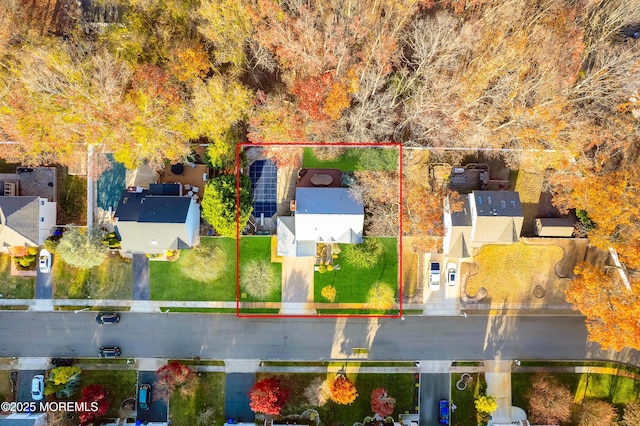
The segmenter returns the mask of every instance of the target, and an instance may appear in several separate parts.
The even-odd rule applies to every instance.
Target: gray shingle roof
[[[39,240],[39,197],[33,196],[0,196],[0,207],[6,219],[6,226],[12,229],[26,238],[37,244]],[[0,240],[2,239],[0,233]]]

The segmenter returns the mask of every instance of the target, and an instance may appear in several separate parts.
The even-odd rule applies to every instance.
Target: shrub
[[[335,300],[336,295],[336,291],[335,287],[329,285],[322,288],[321,294],[328,302],[333,303]]]
[[[39,248],[37,247],[33,247],[31,246],[27,248],[27,254],[31,256],[35,256],[38,254]]]
[[[572,409],[574,402],[571,392],[567,386],[559,382],[556,378],[545,373],[541,373],[535,375],[532,381],[531,389],[527,395],[531,419],[537,423],[546,424],[558,424],[566,422],[570,419]]]
[[[395,290],[389,285],[382,282],[376,282],[371,288],[368,293],[367,302],[369,309],[378,310],[387,310],[393,308],[395,301]]]
[[[354,384],[344,375],[338,375],[335,379],[331,385],[330,389],[331,393],[331,398],[335,403],[345,405],[350,404],[355,400],[358,395],[357,391]]]
[[[313,147],[313,153],[318,160],[325,161],[335,160],[345,154],[346,148],[338,146],[323,146],[319,147]]]
[[[628,404],[624,407],[623,419],[622,426],[635,426],[640,425],[640,401],[635,401]]]
[[[265,300],[277,289],[280,284],[280,279],[275,273],[272,266],[264,260],[253,260],[242,267],[241,271],[240,282],[242,289],[251,296],[259,300]]]
[[[578,426],[612,426],[617,418],[617,412],[614,406],[606,401],[591,399],[586,399],[582,404],[577,414],[578,420]]]
[[[327,271],[327,266],[323,264],[321,264],[320,266],[319,264],[318,272],[321,273],[326,273]]]
[[[396,399],[389,396],[384,388],[377,388],[372,391],[371,398],[371,409],[377,416],[382,417],[386,417],[392,414],[394,410],[396,403]]]
[[[333,271],[334,269],[333,265],[329,264],[330,265],[326,265],[326,270],[329,272]]]
[[[84,229],[77,227],[70,227],[64,234],[60,240],[57,249],[57,253],[63,261],[73,267],[84,269],[89,269],[102,264],[108,255],[109,248],[102,243],[104,232],[98,228]]]
[[[377,239],[366,238],[362,244],[352,245],[348,245],[344,248],[343,257],[346,262],[358,269],[370,269],[379,262],[383,252],[383,247]]]
[[[254,412],[261,413],[268,415],[278,415],[283,407],[289,399],[290,392],[282,384],[279,378],[272,377],[263,379],[255,383],[249,393],[250,399],[250,407]]]
[[[305,390],[304,394],[308,401],[309,405],[316,406],[324,406],[328,401],[331,397],[331,380],[323,380],[322,378],[316,377],[309,385]]]
[[[227,255],[220,247],[208,245],[201,245],[193,249],[184,251],[181,263],[181,272],[188,277],[196,281],[203,282],[211,282],[215,281],[225,272],[227,265]]]
[[[481,395],[474,403],[476,410],[480,413],[492,414],[498,407],[497,403],[494,397],[485,395]]]

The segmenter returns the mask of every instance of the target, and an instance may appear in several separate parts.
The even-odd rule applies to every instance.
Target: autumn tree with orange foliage
[[[330,387],[331,399],[338,404],[345,405],[351,404],[355,400],[358,395],[355,385],[343,374],[337,375]]]
[[[554,203],[562,209],[576,208],[586,212],[595,225],[588,232],[588,236],[592,245],[603,250],[614,248],[617,252],[621,261],[631,268],[640,269],[640,207],[637,190],[640,184],[640,177],[637,172],[623,168],[611,170],[613,164],[606,169],[599,167],[572,167],[573,171],[558,171],[549,179],[554,191]],[[597,157],[593,162],[600,161]]]
[[[640,349],[640,316],[638,311],[640,304],[640,284],[634,276],[629,276],[631,291],[629,291],[621,281],[618,271],[613,268],[605,270],[588,263],[581,263],[574,268],[576,276],[565,293],[567,301],[572,304],[574,309],[579,310],[586,318],[586,323],[589,334],[589,340],[596,342],[605,350],[612,349],[619,351],[624,348]]]

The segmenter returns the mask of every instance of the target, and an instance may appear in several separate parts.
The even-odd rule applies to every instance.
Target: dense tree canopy
[[[640,349],[640,320],[637,311],[640,304],[640,286],[634,276],[630,277],[630,290],[624,285],[617,270],[613,268],[606,270],[588,263],[582,263],[575,268],[576,277],[566,291],[567,300],[586,317],[586,322],[589,333],[589,339],[598,343],[605,349],[611,349],[619,350],[625,347]]]
[[[236,204],[236,175],[222,175],[210,180],[205,187],[202,203],[202,217],[210,223],[215,229],[218,234],[236,239],[237,233],[237,219],[241,230],[248,221],[252,211],[252,202],[249,178],[245,175],[240,175],[239,196],[240,204]]]

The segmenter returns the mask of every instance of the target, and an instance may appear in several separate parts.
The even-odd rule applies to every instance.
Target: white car
[[[32,399],[38,401],[44,399],[44,375],[35,375],[32,380],[31,395]]]
[[[42,273],[47,273],[51,272],[52,256],[50,252],[46,249],[42,249],[40,252],[39,259],[39,271]]]
[[[447,284],[453,287],[456,283],[457,275],[457,267],[455,263],[448,263],[447,268]]]
[[[440,288],[440,262],[430,262],[429,273],[429,290],[434,291],[438,291]]]

